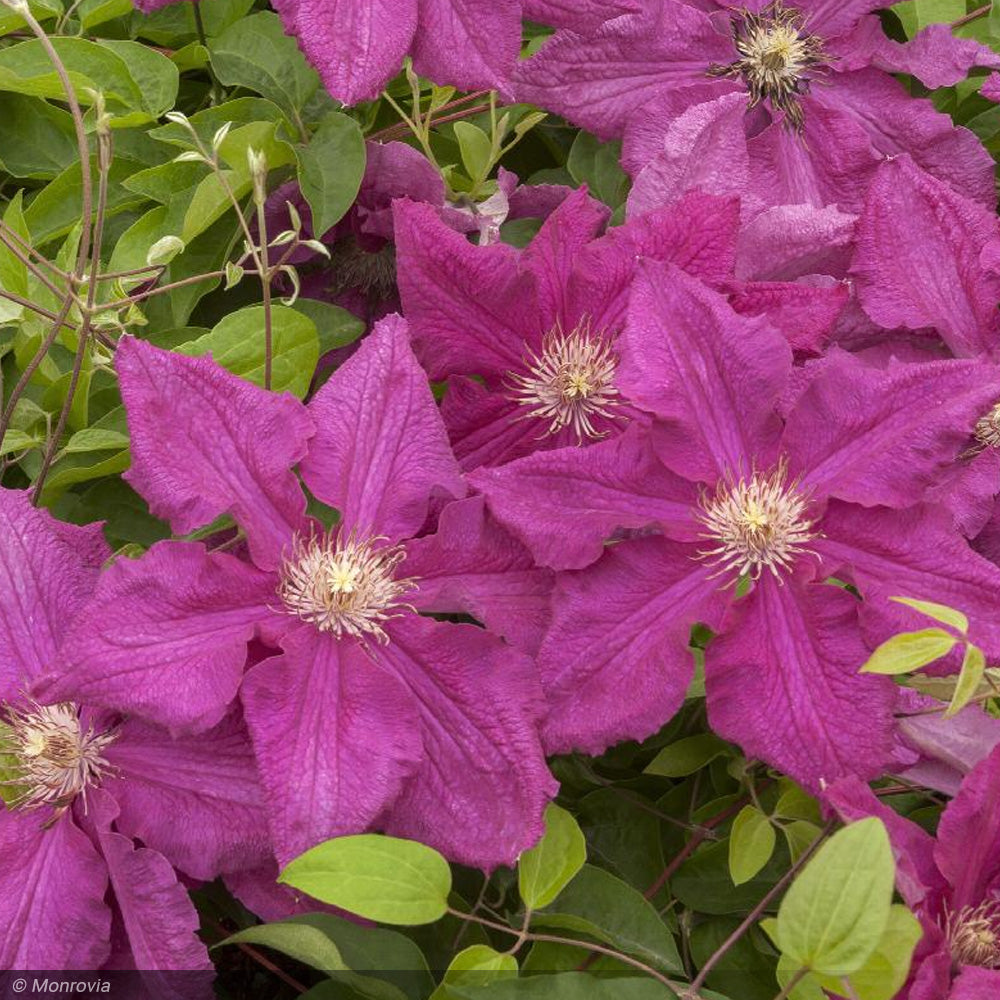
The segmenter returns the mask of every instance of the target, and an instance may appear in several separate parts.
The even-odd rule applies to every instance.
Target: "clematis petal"
[[[688,86],[724,94],[732,85],[724,81],[713,81],[706,87],[706,70],[709,65],[731,62],[732,42],[716,30],[708,14],[677,0],[643,0],[641,12],[612,19],[588,37],[565,30],[556,32],[534,57],[518,65],[513,77],[516,99],[540,105],[605,139],[621,136],[628,116],[637,109],[671,91]]]
[[[820,353],[832,335],[836,323],[848,302],[850,295],[849,284],[831,279],[816,278],[817,284],[793,282],[753,282],[730,285],[729,301],[736,312],[742,315],[764,316],[770,325],[784,335],[793,351],[814,354]]]
[[[311,847],[332,837],[365,832],[398,796],[404,780],[421,760],[423,751],[412,697],[401,683],[372,659],[372,654],[352,639],[339,640],[306,625],[287,634],[282,641],[283,654],[261,662],[249,671],[241,693],[267,802],[276,856],[282,865]]]
[[[417,22],[417,0],[279,0],[276,6],[287,32],[296,36],[306,55],[319,72],[324,84],[331,95],[348,105],[375,98],[390,79],[397,73],[413,38]]]
[[[414,348],[434,380],[453,374],[477,374],[495,377],[520,366],[524,352],[525,322],[525,297],[530,294],[529,280],[518,273],[516,250],[502,243],[478,248],[445,225],[432,207],[401,200],[394,205],[399,289],[406,317],[411,326]]]
[[[1000,277],[982,262],[981,255],[988,241],[998,236],[997,217],[924,172],[906,157],[899,157],[882,165],[871,187],[859,225],[857,250],[853,266],[860,303],[871,318],[887,329],[934,327],[955,355],[966,357],[1000,351],[1000,323],[995,304],[1000,294]]]
[[[67,636],[55,672],[37,685],[38,695],[49,701],[68,699],[136,714],[181,732],[203,730],[218,723],[235,697],[256,625],[272,616],[271,606],[277,603],[276,579],[227,554],[208,553],[200,543],[158,542],[139,560],[118,559],[102,576],[94,597]]]
[[[152,513],[169,521],[176,534],[187,534],[229,512],[245,530],[254,562],[264,570],[279,567],[282,551],[304,518],[305,500],[291,468],[304,454],[314,427],[301,403],[289,394],[270,393],[233,375],[207,357],[184,357],[130,337],[122,340],[116,352],[116,364],[130,427],[132,466],[125,478],[148,502]]]
[[[709,289],[674,266],[645,262],[639,265],[629,307],[628,322],[620,340],[622,356],[618,382],[628,399],[659,416],[657,451],[664,463],[680,476],[713,483],[724,476],[748,471],[756,457],[762,457],[779,432],[774,406],[791,366],[791,351],[782,337],[759,319],[738,316],[721,295]]]
[[[88,838],[66,814],[48,829],[44,829],[45,813],[0,811],[0,853],[4,859],[0,869],[0,967],[6,970],[98,969],[110,954],[108,939],[112,915],[104,901],[108,878],[107,869]]]
[[[536,454],[495,469],[480,468],[468,476],[470,482],[485,495],[492,514],[528,547],[539,564],[557,569],[575,569],[588,565],[602,554],[605,541],[619,528],[641,529],[657,525],[673,536],[691,540],[698,530],[692,513],[699,497],[695,486],[672,474],[655,458],[646,432],[635,426],[619,437],[584,448],[568,448]]]
[[[380,322],[355,354],[338,369],[313,398],[308,407],[319,428],[301,468],[305,482],[316,496],[340,511],[342,526],[397,540],[415,533],[425,521],[432,490],[438,487],[459,498],[466,490],[427,380],[409,345],[406,322],[399,316],[390,316]]]
[[[536,567],[528,550],[488,515],[482,496],[450,503],[440,514],[437,533],[412,540],[406,546],[407,557],[401,571],[417,580],[417,590],[407,598],[419,611],[443,613],[465,612],[483,622],[489,630],[503,637],[516,647],[530,653],[538,648],[547,621],[554,574]]]
[[[626,541],[612,547],[599,562],[579,572],[560,574],[554,599],[553,620],[538,656],[549,711],[542,732],[547,753],[578,751],[595,754],[624,739],[642,739],[659,729],[680,707],[693,674],[694,661],[688,646],[691,626],[698,621],[718,627],[728,600],[708,566],[698,563],[696,547],[653,538]]]
[[[231,713],[218,726],[198,736],[173,739],[166,730],[132,719],[122,724],[115,742],[106,750],[105,757],[116,770],[102,785],[115,799],[120,811],[116,828],[165,856],[169,862],[193,878],[210,881],[222,873],[254,867],[270,859],[270,841],[263,813],[263,795],[247,730],[239,716]]]
[[[533,662],[479,628],[407,616],[389,624],[390,642],[376,651],[378,662],[412,692],[413,703],[417,706],[425,756],[391,807],[386,820],[386,832],[430,844],[455,861],[489,871],[500,865],[510,865],[543,834],[542,813],[558,787],[547,768],[537,734],[542,698]]]
[[[419,24],[413,43],[414,70],[438,83],[455,86],[462,90],[472,90],[485,88],[506,90],[508,77],[518,58],[521,40],[520,0],[417,0]]]
[[[986,898],[1000,876],[1000,748],[996,748],[965,777],[958,793],[945,809],[939,821],[935,857],[938,867],[953,888],[951,904],[956,913],[967,906],[976,906]]]
[[[585,34],[595,31],[606,21],[626,13],[635,13],[639,8],[639,0],[523,0],[524,15],[527,19],[555,27],[566,28]]]
[[[884,370],[863,364],[853,356],[837,350],[811,366],[816,374],[789,416],[782,444],[791,468],[817,496],[829,495],[868,506],[882,505],[897,508],[911,506],[964,449],[979,417],[991,407],[1000,384],[1000,370],[978,361],[935,361],[892,365]]]
[[[953,983],[947,1000],[979,1000],[997,995],[1000,990],[1000,970],[981,968],[973,966],[964,966]]]
[[[722,635],[712,640],[706,652],[706,683],[710,726],[722,736],[741,745],[744,752],[786,772],[812,791],[849,773],[870,779],[880,773],[892,756],[894,686],[890,678],[857,674],[868,655],[857,624],[857,600],[841,588],[795,579],[780,582],[766,573],[756,582],[750,594],[735,606]]]
[[[4,651],[0,658],[0,700],[13,698],[32,681],[49,668],[66,629],[87,599],[96,582],[99,569],[110,553],[104,541],[100,525],[79,527],[56,520],[45,510],[36,509],[32,504],[28,492],[0,489],[0,646]]]
[[[136,967],[141,970],[145,986],[151,994],[169,1000],[193,1000],[203,996],[213,977],[214,970],[205,946],[197,936],[199,917],[187,892],[164,857],[147,847],[136,847],[130,839],[111,828],[118,811],[113,798],[102,789],[94,789],[88,796],[88,809],[83,821],[105,859],[115,900],[121,914]],[[202,972],[205,976],[186,976],[181,979],[156,973],[176,971]]]

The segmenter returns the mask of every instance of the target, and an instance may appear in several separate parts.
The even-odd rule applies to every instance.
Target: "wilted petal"
[[[787,773],[812,790],[845,775],[877,776],[887,764],[892,754],[892,712],[895,688],[889,678],[857,674],[868,654],[857,623],[857,600],[839,587],[793,579],[779,582],[767,573],[759,579],[748,596],[735,605],[722,635],[712,640],[706,652],[706,681],[710,724],[720,735],[739,744],[747,756],[756,757]]]
[[[248,673],[242,692],[246,718],[254,744],[260,775],[269,800],[268,812],[277,858],[283,864],[328,838],[365,832],[399,793],[402,783],[423,756],[414,703],[408,691],[353,639],[340,640],[306,625],[283,637],[283,654],[261,662]]]
[[[188,357],[159,349],[132,337],[121,340],[115,356],[131,439],[132,467],[123,477],[148,501],[152,514],[169,521],[176,534],[187,534],[207,524],[229,512],[245,530],[254,561],[263,569],[275,569],[294,529],[301,524],[306,502],[291,468],[304,454],[313,426],[302,404],[291,395],[271,393],[227,372],[208,357]]]
[[[756,457],[763,458],[778,431],[774,406],[791,365],[791,352],[785,340],[761,320],[737,315],[723,297],[671,265],[642,262],[638,270],[630,302],[628,321],[620,342],[623,351],[618,383],[629,400],[659,416],[657,451],[665,463],[677,474],[713,483],[721,477],[747,470]]]
[[[320,499],[339,510],[343,527],[378,534],[396,540],[415,533],[425,520],[432,489],[440,487],[457,497],[466,491],[426,377],[409,346],[406,322],[396,315],[381,321],[354,355],[337,370],[308,404],[318,429],[300,469],[309,489]]]
[[[102,574],[95,596],[68,635],[58,661],[58,672],[45,678],[38,687],[39,694],[49,701],[68,699],[139,715],[178,730],[203,730],[218,723],[235,697],[242,677],[249,642],[257,624],[272,616],[271,607],[277,603],[276,579],[227,554],[208,553],[200,543],[158,542],[140,560],[119,559]]]
[[[13,698],[50,667],[58,646],[69,624],[89,597],[96,582],[99,568],[109,554],[100,525],[76,526],[54,519],[48,511],[34,508],[28,492],[0,489],[0,649],[0,700]]]
[[[450,503],[440,515],[437,533],[409,541],[402,571],[418,580],[416,591],[407,598],[420,611],[444,613],[465,612],[483,622],[487,628],[528,653],[536,650],[548,619],[550,595],[553,583],[553,573],[536,567],[527,549],[488,515],[482,496]]]
[[[120,810],[116,828],[164,855],[172,864],[193,878],[210,880],[222,873],[257,866],[270,858],[270,842],[263,810],[263,797],[249,735],[239,716],[231,714],[208,733],[174,739],[164,730],[133,719],[125,722],[104,757],[117,769],[102,785],[115,799]]]
[[[966,446],[979,417],[991,407],[1000,385],[1000,373],[994,366],[975,361],[937,361],[891,365],[885,370],[867,366],[845,352],[834,352],[813,364],[816,374],[789,416],[782,444],[793,471],[819,496],[830,495],[867,506],[883,505],[898,508],[911,506]]]
[[[390,624],[390,642],[376,651],[380,667],[393,673],[411,692],[418,711],[424,750],[423,760],[406,783],[386,818],[386,832],[427,843],[458,862],[489,871],[500,865],[513,865],[519,855],[536,842],[543,832],[542,813],[558,787],[548,771],[536,731],[543,702],[534,663],[481,629],[409,616]]]
[[[108,882],[107,869],[88,838],[66,814],[49,829],[41,828],[52,813],[34,811],[20,812],[5,810],[0,813],[0,917],[0,967],[6,970],[98,969],[109,955],[108,938],[112,915],[103,900]]]
[[[1000,277],[980,261],[985,244],[998,235],[997,217],[916,167],[907,157],[899,157],[882,165],[871,187],[858,229],[858,247],[853,266],[860,301],[866,313],[883,327],[917,329],[933,326],[956,355],[966,357],[1000,350],[1000,329],[995,305],[1000,295]]]
[[[641,740],[660,728],[679,709],[693,674],[693,656],[688,646],[691,626],[698,621],[718,626],[728,599],[707,565],[698,564],[696,548],[654,537],[623,542],[612,547],[598,563],[580,572],[562,574],[558,579],[551,626],[538,656],[549,712],[542,731],[547,753],[578,751],[595,754],[624,739]]]
[[[534,455],[495,469],[480,469],[468,476],[471,483],[486,496],[490,509],[497,518],[526,544],[540,564],[557,569],[581,568],[601,556],[605,542],[617,529],[659,526],[675,537],[692,538],[698,529],[692,513],[698,498],[697,488],[669,472],[653,454],[646,432],[636,427],[617,438],[584,448],[568,448]]]

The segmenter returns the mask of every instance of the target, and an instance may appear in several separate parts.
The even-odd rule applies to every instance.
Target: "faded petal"
[[[849,774],[871,779],[880,773],[892,756],[894,686],[890,678],[857,674],[868,653],[857,622],[857,600],[839,587],[796,579],[780,581],[766,573],[756,582],[750,594],[735,605],[721,635],[712,640],[706,652],[706,683],[710,724],[720,735],[739,744],[748,757],[756,757],[787,773],[811,790]]]
[[[526,653],[536,650],[547,622],[554,574],[536,567],[528,550],[487,514],[482,496],[450,503],[440,514],[437,533],[409,541],[403,572],[418,579],[417,590],[407,598],[421,611],[443,613],[465,612],[478,619],[490,630]]]
[[[520,854],[537,841],[543,831],[542,813],[558,787],[547,768],[536,730],[543,702],[534,663],[479,628],[410,616],[389,624],[390,642],[377,650],[378,663],[410,690],[418,712],[424,751],[422,762],[405,783],[386,820],[387,832],[433,845],[454,861],[489,871],[500,865],[513,865]]]
[[[404,781],[423,756],[414,703],[405,687],[374,660],[371,653],[352,639],[338,640],[307,625],[290,632],[282,641],[284,654],[263,661],[249,671],[242,692],[247,724],[254,744],[260,774],[269,802],[269,819],[278,860],[282,865],[311,847],[332,837],[365,832],[397,797]]]
[[[718,626],[728,599],[707,565],[698,563],[696,547],[651,537],[616,544],[594,565],[582,571],[559,575],[554,600],[553,621],[538,656],[549,711],[542,732],[547,753],[578,751],[595,754],[624,739],[644,739],[665,724],[680,707],[693,674],[693,659],[688,645],[691,626],[698,621]]]
[[[378,533],[394,541],[413,534],[424,523],[432,490],[439,486],[454,496],[463,496],[465,488],[427,379],[410,348],[405,320],[396,315],[381,321],[354,355],[346,361],[314,396],[308,407],[319,429],[301,466],[304,481],[318,498],[338,509],[344,529]]]
[[[124,477],[148,501],[152,514],[169,521],[175,533],[185,535],[229,512],[245,530],[253,559],[262,569],[276,569],[293,531],[302,524],[306,503],[291,467],[304,455],[314,427],[301,403],[289,394],[271,393],[229,373],[208,357],[188,357],[159,349],[132,337],[121,340],[115,356],[131,437],[132,467]]]
[[[646,432],[637,427],[616,438],[584,448],[568,448],[534,455],[495,469],[480,469],[468,476],[471,483],[486,496],[491,512],[527,546],[539,564],[558,569],[582,568],[597,559],[603,553],[605,541],[620,528],[641,529],[659,525],[671,534],[688,540],[696,534],[697,526],[692,514],[698,498],[696,487],[668,471],[653,454]]]
[[[78,527],[54,519],[48,511],[37,509],[32,505],[28,492],[0,489],[0,646],[4,651],[0,658],[0,700],[12,698],[50,667],[66,628],[89,597],[97,580],[98,570],[110,553],[104,541],[100,525]]]
[[[628,324],[619,342],[623,353],[618,382],[626,396],[637,405],[655,413],[662,423],[657,428],[657,452],[671,470],[687,478],[714,483],[717,479],[749,468],[755,457],[763,458],[779,431],[774,406],[791,366],[791,352],[785,340],[761,320],[737,315],[723,297],[671,265],[640,263],[629,307]]]
[[[258,624],[272,615],[271,607],[277,603],[276,579],[227,554],[207,553],[202,543],[158,542],[140,560],[118,559],[103,573],[93,600],[71,630],[59,657],[58,672],[43,679],[38,692],[49,701],[68,699],[142,716],[177,730],[198,731],[219,723],[234,698],[243,675],[248,644]]]
[[[49,829],[43,829],[46,813],[0,811],[0,851],[4,860],[0,868],[0,967],[9,970],[78,969],[85,970],[98,969],[110,953],[108,938],[112,916],[104,901],[108,880],[107,869],[88,838],[66,814]]]

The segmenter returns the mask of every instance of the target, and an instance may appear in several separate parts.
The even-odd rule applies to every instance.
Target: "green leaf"
[[[84,0],[76,10],[80,20],[81,29],[85,32],[100,24],[129,14],[133,8],[131,0]]]
[[[299,921],[291,920],[250,927],[236,933],[219,942],[214,948],[241,943],[261,945],[274,949],[320,971],[329,972],[347,970],[346,965],[337,947],[323,931],[317,927]]]
[[[956,714],[969,703],[976,694],[984,675],[986,664],[985,657],[981,649],[971,643],[966,646],[961,669],[952,699],[944,713],[944,718],[950,718]]]
[[[486,177],[492,164],[493,152],[491,139],[481,128],[469,122],[459,121],[454,123],[454,131],[458,142],[463,165],[467,175],[473,181]]]
[[[579,131],[573,143],[567,161],[567,167],[576,185],[587,184],[591,194],[614,209],[625,202],[629,186],[629,178],[620,165],[621,142],[602,143],[588,132]]]
[[[916,670],[933,662],[949,653],[958,640],[951,634],[941,629],[934,628],[899,634],[881,644],[862,667],[860,672],[887,675],[897,675]]]
[[[195,356],[211,353],[215,361],[232,372],[258,385],[263,385],[265,358],[265,308],[259,305],[247,307],[229,314],[207,334],[177,348],[178,353]],[[314,323],[301,313],[279,304],[272,304],[272,390],[289,391],[302,398],[308,390],[319,356],[319,340]]]
[[[319,85],[319,75],[308,64],[294,39],[286,35],[278,15],[268,12],[261,12],[238,20],[221,33],[209,46],[213,67],[218,78],[224,85],[244,87],[274,101],[303,132],[300,113]]]
[[[315,323],[319,337],[319,352],[321,356],[336,348],[345,346],[357,340],[365,331],[365,323],[345,309],[324,301],[299,297],[292,307],[311,319]]]
[[[456,955],[445,972],[441,983],[431,996],[430,1000],[452,1000],[456,995],[453,991],[453,987],[469,986],[474,987],[484,987],[495,981],[516,977],[518,973],[517,959],[513,955],[501,953],[486,945],[477,944],[466,948]]]
[[[278,881],[293,886],[321,901],[375,921],[393,924],[414,925],[433,922],[444,916],[448,909],[448,896],[451,889],[451,871],[445,859],[434,850],[416,842],[381,835],[367,834],[339,838],[325,842],[290,862],[279,875]]]
[[[682,965],[673,936],[653,906],[635,889],[604,870],[586,864],[549,908],[532,914],[532,927],[551,927],[583,934],[666,971],[680,971]]]
[[[733,823],[729,841],[729,868],[734,885],[740,885],[750,880],[762,870],[772,856],[776,843],[776,834],[770,819],[754,806],[747,805],[736,817]]]
[[[670,777],[683,777],[698,771],[712,760],[730,752],[731,746],[720,738],[710,733],[705,733],[679,740],[663,748],[645,769],[644,773]]]
[[[66,454],[83,453],[104,450],[118,450],[128,448],[129,444],[129,436],[117,430],[94,427],[88,427],[76,432],[61,450]]]
[[[939,622],[949,625],[961,633],[966,633],[969,627],[968,617],[961,611],[939,603],[898,596],[893,596],[891,600],[906,605]]]
[[[19,256],[8,249],[4,243],[0,243],[0,288],[27,299],[29,293],[28,271],[26,266]],[[22,211],[22,192],[18,191],[10,201],[4,213],[3,220],[6,226],[30,244],[29,232]],[[20,318],[23,312],[23,307],[9,300],[0,298],[0,324]]]
[[[873,953],[888,923],[895,870],[889,839],[881,820],[869,817],[839,831],[824,844],[797,877],[781,902],[776,929],[779,948],[797,967],[807,967],[819,974],[845,976],[861,969]]]
[[[323,120],[308,145],[296,147],[299,185],[312,213],[312,229],[318,239],[340,220],[355,200],[365,171],[366,155],[363,135],[356,122],[340,112],[330,112]]]
[[[153,48],[136,42],[101,39],[98,43],[119,57],[126,66],[131,79],[140,92],[141,100],[140,108],[154,121],[173,108],[177,98],[179,83],[179,71],[171,61]],[[143,124],[140,119],[133,124]]]
[[[521,897],[529,908],[538,909],[551,903],[580,870],[586,861],[586,842],[574,816],[551,802],[545,811],[545,833],[539,843],[521,855],[518,865],[518,884]]]
[[[78,159],[78,149],[71,114],[43,100],[14,93],[0,93],[0,162],[7,171],[17,177],[51,179]]]
[[[538,975],[525,978],[500,980],[483,987],[465,986],[452,987],[452,992],[457,1000],[675,1000],[676,994],[664,985],[648,977],[621,977],[601,979],[579,972],[567,972],[554,975]]]
[[[790,858],[793,863],[809,848],[820,834],[821,829],[816,823],[805,820],[796,820],[792,822],[784,824],[781,828],[789,849]]]

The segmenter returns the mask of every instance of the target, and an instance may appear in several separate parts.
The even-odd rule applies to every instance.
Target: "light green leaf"
[[[893,596],[891,600],[906,605],[939,622],[949,625],[961,633],[967,633],[969,625],[967,616],[961,611],[939,603],[898,596]]]
[[[247,307],[229,314],[207,334],[177,348],[178,353],[195,356],[211,353],[215,361],[232,372],[258,385],[263,385],[265,358],[265,308],[259,305]],[[272,304],[272,390],[289,391],[302,398],[308,390],[319,356],[319,340],[314,323],[301,313],[279,304]]]
[[[770,819],[754,806],[748,805],[736,817],[732,826],[729,842],[729,867],[731,876],[735,885],[740,885],[748,881],[760,872],[770,859],[776,845],[776,834]]]
[[[931,663],[945,655],[950,651],[958,640],[949,633],[941,629],[934,628],[899,634],[881,644],[862,667],[860,672],[887,675],[897,675],[916,670]]]
[[[486,177],[492,164],[493,152],[491,138],[479,127],[469,122],[459,121],[454,123],[454,131],[458,142],[463,165],[469,178],[474,181]]]
[[[796,967],[807,967],[819,974],[838,976],[849,975],[863,967],[874,951],[888,923],[892,896],[895,867],[887,833],[880,819],[869,817],[839,831],[825,843],[797,877],[782,901],[777,920],[777,936],[780,949]]]
[[[434,850],[416,842],[381,835],[367,834],[339,838],[325,842],[290,862],[279,875],[278,881],[293,886],[321,901],[375,921],[393,924],[416,925],[434,922],[446,914],[452,881],[450,868],[444,858]]]
[[[340,112],[329,112],[307,145],[296,147],[299,185],[311,209],[313,231],[317,238],[323,235],[339,221],[354,202],[364,176],[366,157],[364,139],[356,121]]]
[[[0,445],[0,454],[9,454],[32,449],[40,446],[43,441],[23,431],[13,428],[6,431]]]
[[[551,802],[545,811],[545,833],[539,843],[521,855],[518,865],[518,884],[521,897],[529,908],[538,909],[552,902],[583,866],[586,860],[586,842],[574,816]]]
[[[324,301],[299,297],[292,308],[313,320],[318,331],[321,356],[334,349],[351,343],[358,339],[365,331],[365,323],[345,309]]]
[[[0,243],[0,288],[24,298],[29,296],[28,270],[22,259],[8,248],[4,243]],[[22,211],[22,192],[18,191],[11,199],[4,213],[3,220],[6,226],[30,244],[29,232]],[[9,300],[0,298],[0,324],[21,318],[23,312],[23,307]]]
[[[813,843],[822,830],[816,823],[805,820],[796,820],[782,825],[782,832],[787,842],[791,861],[795,862]]]
[[[966,646],[961,669],[952,699],[944,713],[944,718],[950,718],[956,714],[969,703],[976,694],[984,675],[986,664],[985,657],[981,649],[971,643]]]
[[[712,760],[730,752],[730,746],[723,740],[711,733],[705,733],[679,740],[663,748],[645,769],[644,773],[670,777],[681,777],[689,775],[702,768]]]
[[[243,943],[261,945],[274,949],[320,971],[329,972],[346,970],[347,966],[334,942],[319,928],[306,923],[293,920],[249,927],[230,936],[213,947]]]
[[[500,980],[483,987],[465,986],[453,987],[452,992],[457,1000],[675,1000],[676,994],[664,985],[648,977],[637,974],[633,977],[618,975],[604,979],[578,972],[566,972],[553,975],[537,975],[525,978]],[[706,991],[702,993],[706,998],[711,995]]]
[[[484,987],[495,981],[516,977],[518,973],[517,959],[511,954],[499,953],[487,945],[477,944],[464,949],[456,955],[445,972],[441,983],[431,996],[430,1000],[452,1000],[457,996],[453,991],[453,987]]]
[[[64,454],[82,453],[103,450],[116,450],[129,448],[129,436],[117,430],[88,427],[74,433],[62,450]]]

